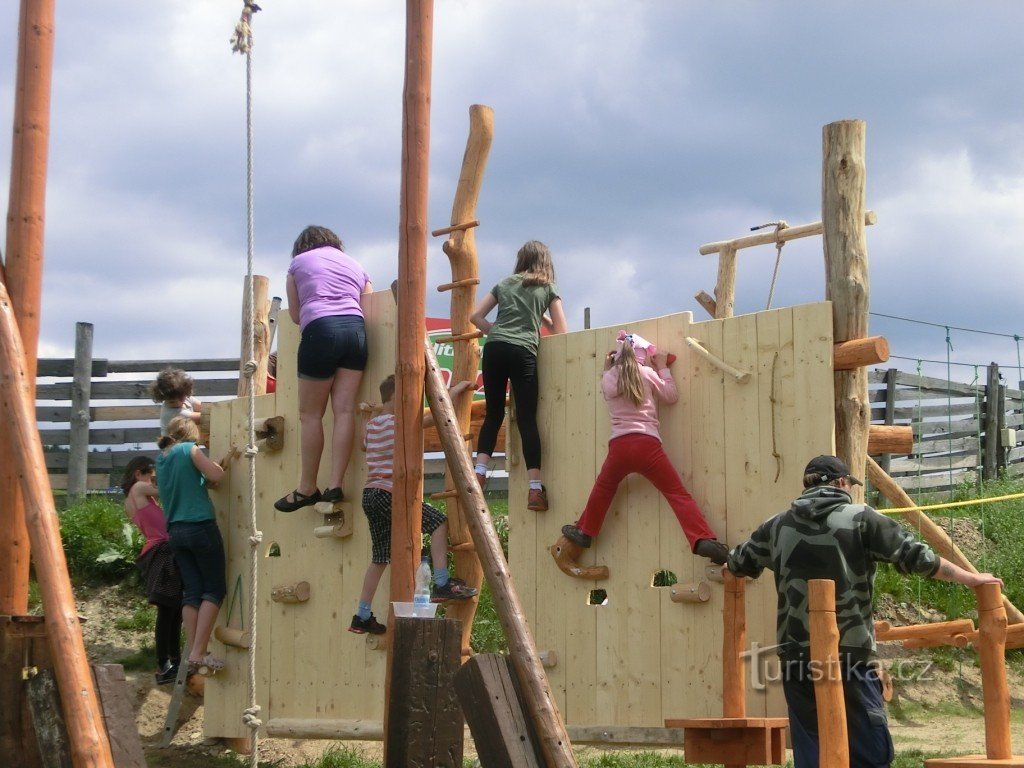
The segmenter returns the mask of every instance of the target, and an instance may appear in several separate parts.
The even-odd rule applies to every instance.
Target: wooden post
[[[826,298],[832,300],[834,343],[868,336],[869,289],[868,258],[865,231],[865,199],[866,179],[865,156],[865,122],[858,120],[848,120],[825,125],[823,133],[822,210],[824,252],[826,271]],[[867,369],[862,368],[834,373],[835,393],[836,455],[848,465],[855,476],[863,476],[870,416]],[[863,501],[863,488],[855,485],[850,495],[855,503]]]
[[[591,325],[591,307],[585,307],[584,310],[583,326],[585,330],[590,329]]]
[[[1007,616],[998,584],[987,584],[975,588],[978,604],[979,626],[979,639],[977,645],[982,674],[985,726],[986,754],[990,760],[1005,759],[1013,757],[1010,732],[1010,698],[1006,674],[1005,657],[1005,645],[1007,629]]]
[[[911,509],[901,514],[906,521],[920,531],[921,535],[940,556],[973,573],[979,572],[976,568],[950,538],[947,533],[925,514],[918,509]],[[883,471],[875,461],[868,456],[866,466],[868,479],[880,493],[892,503],[900,507],[915,507],[915,503],[897,483]],[[1011,624],[1024,623],[1024,615],[1004,595],[1002,600]]]
[[[884,425],[889,426],[894,425],[894,420],[896,388],[896,380],[898,372],[894,367],[886,370],[885,374],[886,394],[884,414]],[[888,475],[891,465],[891,457],[889,453],[885,453],[881,455],[880,465],[883,471]],[[871,452],[869,449],[869,456]]]
[[[12,306],[5,287],[0,286],[0,409],[16,474],[20,477],[25,500],[26,517],[36,574],[41,590],[47,630],[59,686],[64,695],[64,712],[76,768],[112,768],[112,758],[87,658],[59,531],[58,520],[45,468],[45,459],[35,420],[34,400],[31,396],[25,356]]]
[[[70,424],[69,457],[67,493],[70,500],[78,500],[86,495],[87,485],[90,417],[89,410],[91,384],[93,324],[80,322],[76,324],[76,338],[72,390]]]
[[[986,480],[996,479],[998,463],[997,459],[998,449],[998,408],[999,368],[997,363],[991,362],[987,369],[987,378],[985,392],[985,409],[983,419],[983,455],[982,478]]]
[[[910,455],[914,448],[913,429],[910,425],[891,425],[873,424],[869,426],[867,450],[869,456],[877,455],[884,459],[890,454]]]
[[[849,747],[841,666],[839,659],[839,635],[835,610],[835,582],[823,579],[808,580],[811,659],[816,675],[814,685],[818,722],[819,762],[820,768],[849,768]]]
[[[426,252],[429,162],[429,136],[433,9],[433,0],[406,0],[406,33],[400,201],[399,259],[397,285],[396,418],[393,475],[390,594],[392,601],[411,601],[414,588],[414,576],[419,560],[421,544],[423,457],[423,427],[422,418],[424,365]],[[387,651],[384,718],[385,741],[384,760],[386,765],[398,764],[388,755],[392,740],[388,738],[392,680],[395,663],[394,645],[389,643]]]
[[[29,400],[34,403],[40,314],[45,214],[45,189],[47,172],[54,29],[54,0],[20,0],[18,60],[16,74],[10,190],[6,236],[7,249],[5,273],[0,273],[18,320],[24,350]],[[0,439],[0,614],[27,614],[30,559],[29,537],[26,528],[24,502],[7,441]]]
[[[256,396],[266,394],[268,361],[270,352],[271,334],[269,318],[270,307],[269,292],[270,279],[260,275],[253,275],[252,297],[254,310],[253,314],[252,349],[253,359],[257,366],[252,378]],[[249,378],[243,374],[250,353],[248,321],[250,289],[248,275],[244,279],[241,327],[241,351],[240,355],[241,365],[237,392],[239,397],[246,397],[249,393],[248,388]]]
[[[485,500],[475,476],[473,464],[463,448],[462,434],[429,340],[424,337],[422,344],[426,355],[426,384],[429,403],[445,452],[473,538],[473,542],[488,581],[499,619],[508,642],[509,652],[523,691],[524,702],[529,712],[548,768],[572,768],[576,765],[568,736],[527,622]]]
[[[392,622],[393,643],[389,643],[388,653],[396,658],[391,680],[395,695],[391,696],[385,736],[386,765],[413,768],[434,768],[438,766],[462,767],[464,728],[453,679],[460,666],[461,627],[456,619],[395,618]]]
[[[719,259],[718,274],[715,292],[715,319],[728,318],[733,316],[735,297],[736,267],[736,247],[730,244],[725,244],[719,252]]]
[[[482,105],[472,105],[469,110],[470,128],[451,215],[452,225],[475,220],[478,200],[489,152],[493,139],[493,109]],[[478,261],[474,228],[453,231],[442,248],[450,259],[453,284],[450,303],[451,333],[456,337],[474,330],[469,318],[476,304],[476,286],[478,282]],[[474,387],[460,394],[453,405],[461,432],[465,435],[471,433],[475,385],[479,368],[480,348],[475,338],[454,344],[452,382],[471,381]],[[479,597],[453,602],[446,608],[446,615],[462,622],[462,655],[464,662],[471,655],[470,638]],[[454,546],[473,542],[470,529],[457,495],[449,497],[447,504],[449,539]],[[453,555],[456,573],[471,587],[478,589],[482,586],[483,571],[475,551],[455,549]],[[454,492],[455,487],[451,468],[446,466],[445,493]],[[474,447],[464,443],[464,450],[468,452]]]
[[[745,664],[741,654],[746,648],[745,589],[745,583],[742,577],[735,576],[727,569],[723,569],[724,593],[723,618],[724,622],[723,641],[723,716],[727,718],[739,718],[746,717],[744,672]]]
[[[1004,432],[1006,425],[1006,386],[1000,382],[998,390],[997,415],[997,444],[996,448],[997,452],[997,478],[1007,467],[1007,448],[1011,447],[1004,444]]]

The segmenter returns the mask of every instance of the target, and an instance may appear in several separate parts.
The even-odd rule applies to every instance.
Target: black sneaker
[[[359,617],[358,614],[354,615],[348,631],[357,634],[373,634],[378,635],[386,633],[386,627],[378,622],[372,612],[369,617],[364,620]]]
[[[179,667],[179,665],[169,661],[164,664],[161,670],[155,673],[155,681],[157,685],[171,684],[175,683]]]
[[[464,600],[472,598],[478,594],[478,590],[468,586],[460,579],[452,577],[443,587],[436,584],[432,584],[431,591],[431,602],[439,603],[451,600]]]
[[[694,554],[709,559],[714,565],[724,565],[728,559],[729,550],[727,546],[721,542],[715,539],[703,539],[699,541],[694,549]]]
[[[568,524],[563,526],[561,530],[562,534],[565,538],[583,548],[590,548],[592,541],[592,537],[579,529],[577,525],[573,524]]]

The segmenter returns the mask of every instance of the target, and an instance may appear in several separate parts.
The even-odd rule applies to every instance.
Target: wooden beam
[[[826,271],[826,298],[832,301],[834,342],[865,338],[868,334],[869,290],[868,259],[865,229],[866,170],[865,165],[865,122],[858,120],[846,120],[826,125],[823,130],[822,206],[823,236]],[[861,477],[867,452],[867,437],[870,418],[867,372],[864,368],[835,372],[835,433],[836,455],[848,465],[855,476]],[[863,486],[854,486],[850,494],[855,503],[863,501]]]
[[[715,304],[715,318],[728,318],[733,316],[735,299],[736,265],[736,248],[726,245],[719,252],[719,259],[718,272],[714,298]]]
[[[823,234],[823,222],[819,221],[809,224],[786,227],[776,232],[772,230],[731,240],[709,243],[700,246],[699,251],[700,255],[709,255],[717,253],[726,248],[733,248],[739,250],[755,246],[785,242],[796,239]],[[864,222],[866,226],[874,225],[877,221],[877,217],[874,211],[865,211]]]
[[[909,425],[888,425],[871,424],[868,431],[867,454],[873,456],[888,454],[898,454],[907,455],[913,453],[913,428]]]
[[[238,398],[248,396],[250,379],[244,375],[245,366],[251,356],[257,367],[251,379],[256,395],[265,395],[266,391],[270,348],[270,331],[269,312],[270,308],[269,289],[269,278],[259,275],[253,275],[251,291],[248,276],[245,277],[243,287],[243,303],[241,323],[240,371],[237,389]],[[253,329],[250,336],[248,325],[250,294],[253,308]]]
[[[490,512],[476,478],[472,462],[465,450],[460,427],[429,340],[424,337],[423,346],[427,361],[426,379],[428,400],[442,441],[454,484],[460,492],[459,500],[464,510],[476,549],[493,596],[496,610],[508,643],[509,651],[547,765],[553,768],[567,768],[576,766],[569,738],[548,681],[499,541],[491,520]]]
[[[717,313],[717,304],[714,298],[703,289],[693,296],[700,306],[708,313],[710,317],[715,318]]]
[[[908,639],[917,639],[948,636],[959,634],[970,633],[974,631],[974,622],[969,619],[913,625],[880,628],[876,627],[876,639],[880,641],[900,641]]]
[[[834,344],[833,349],[833,371],[844,371],[885,362],[889,359],[889,345],[887,339],[881,336],[875,336],[866,338],[854,339]]]
[[[5,287],[0,285],[0,406],[9,453],[14,459],[14,472],[20,479],[25,500],[26,518],[36,575],[42,594],[47,629],[58,682],[64,697],[64,712],[76,768],[112,768],[112,758],[88,662],[60,535],[58,518],[45,469],[45,460],[35,423],[25,356],[12,306]]]
[[[912,508],[901,514],[908,523],[919,530],[921,535],[940,556],[973,573],[978,573],[977,569],[949,537],[947,533],[922,511],[915,508],[915,503],[909,496],[894,480],[881,470],[880,466],[868,456],[866,464],[868,478],[875,488],[892,503],[900,508],[907,507]],[[1024,615],[1003,594],[1002,599],[1010,622],[1014,624],[1024,623]]]
[[[723,638],[723,714],[724,718],[742,718],[746,716],[746,701],[745,658],[742,654],[746,648],[745,582],[743,578],[735,576],[727,569],[723,569],[724,591],[723,618],[724,625]]]
[[[820,768],[848,768],[850,764],[845,702],[843,688],[843,675],[839,658],[839,634],[836,617],[835,592],[835,582],[823,579],[810,579],[808,583],[811,659],[820,672],[814,682],[818,724],[819,760]]]
[[[76,326],[75,361],[70,421],[68,483],[68,497],[72,502],[84,497],[87,491],[88,473],[88,455],[90,446],[89,431],[89,409],[91,382],[93,324],[80,322]]]

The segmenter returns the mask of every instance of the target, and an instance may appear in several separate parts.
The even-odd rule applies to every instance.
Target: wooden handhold
[[[262,419],[258,419],[254,422],[255,434],[257,438],[257,446],[262,450],[273,452],[279,451],[283,448],[284,442],[285,420],[283,416],[275,416]]]
[[[387,643],[388,633],[382,634],[369,634],[366,639],[366,647],[371,650],[385,651],[387,649],[388,641]]]
[[[694,297],[698,304],[707,311],[709,315],[713,318],[716,316],[717,308],[717,304],[714,298],[704,290],[700,290]]]
[[[272,589],[271,594],[271,599],[276,602],[283,603],[303,603],[309,600],[311,592],[311,588],[309,582],[305,581],[300,581],[293,584],[277,586]]]
[[[452,498],[457,498],[460,492],[452,488],[451,490],[447,490],[430,494],[430,499],[434,500],[438,500]]]
[[[910,425],[891,425],[873,424],[869,426],[867,450],[868,455],[893,454],[911,454],[913,450],[913,431]]]
[[[316,538],[344,538],[352,535],[352,529],[342,524],[332,524],[328,525],[318,526],[313,529],[313,533]]]
[[[538,656],[543,666],[549,669],[557,666],[558,660],[558,656],[556,650],[538,650]]]
[[[216,626],[214,632],[215,638],[225,645],[242,649],[248,649],[252,643],[252,632],[236,628],[223,626]]]
[[[746,383],[751,377],[750,373],[741,371],[731,366],[714,355],[704,348],[698,340],[692,337],[686,337],[685,341],[688,346],[712,365],[731,377],[738,383]]]
[[[561,571],[566,574],[575,578],[590,580],[602,580],[609,578],[609,569],[605,566],[580,566],[576,561],[582,552],[582,547],[561,536],[556,543],[549,548],[550,553]]]
[[[670,598],[673,602],[680,603],[705,603],[711,598],[711,590],[710,585],[707,581],[699,580],[700,581],[685,583],[678,583],[670,587]]]
[[[455,232],[467,230],[479,226],[480,224],[479,220],[472,220],[467,222],[453,225],[435,230],[430,233],[435,237],[441,236]]]
[[[462,287],[471,287],[479,284],[479,278],[466,278],[466,279],[455,281],[448,283],[437,286],[437,292],[444,292]]]
[[[472,541],[468,541],[457,544],[454,544],[449,547],[449,551],[454,552],[471,552],[475,551],[475,546]]]
[[[354,531],[354,517],[348,509],[341,506],[341,503],[332,504],[324,502],[325,507],[329,505],[332,511],[328,512],[324,509],[319,509],[321,504],[316,505],[319,511],[324,512],[323,525],[314,529],[314,535],[320,538],[331,537],[344,538],[352,535]],[[330,532],[323,529],[330,528]]]
[[[833,347],[833,371],[844,371],[885,362],[889,359],[889,345],[885,337],[879,336],[874,336],[835,343]]]
[[[724,582],[724,573],[725,567],[720,565],[706,565],[704,570],[705,578],[709,581],[721,584]]]
[[[484,335],[480,329],[474,331],[456,335],[441,337],[434,340],[434,343],[447,343],[468,341],[480,338]]]

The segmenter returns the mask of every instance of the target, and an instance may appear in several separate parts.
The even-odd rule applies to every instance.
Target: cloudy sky
[[[611,325],[687,309],[704,318],[692,295],[714,289],[717,259],[697,254],[701,243],[743,235],[753,225],[781,218],[793,225],[820,220],[821,126],[838,119],[859,118],[867,122],[868,204],[880,220],[868,233],[873,312],[1024,337],[1020,293],[1024,280],[1024,78],[1019,43],[1024,7],[1012,2],[723,3],[700,0],[438,0],[435,4],[430,227],[447,225],[468,128],[467,107],[479,102],[495,109],[495,137],[479,206],[478,242],[484,287],[509,272],[521,242],[537,237],[551,245],[571,328],[582,328],[584,306],[591,308],[593,325]],[[143,3],[126,0],[58,3],[41,355],[69,355],[77,320],[95,323],[95,355],[110,359],[237,355],[242,276],[245,271],[245,66],[228,44],[242,2]],[[316,222],[334,228],[382,288],[396,276],[405,5],[397,0],[265,0],[254,26],[257,268],[281,295],[291,244],[301,227]],[[786,245],[774,301],[776,306],[823,298],[824,278],[820,238]],[[945,329],[873,317],[871,331],[889,336],[895,355],[946,360]],[[741,252],[736,312],[764,308],[774,261],[773,247]],[[952,360],[974,364],[994,360],[1017,369],[1015,339],[952,331]],[[0,126],[11,126],[18,2],[0,5]],[[450,268],[437,240],[431,244],[428,285],[448,281]],[[0,205],[7,209],[10,138],[0,144]],[[446,316],[448,299],[429,289],[428,314]],[[962,367],[953,377],[969,381],[974,371]]]

